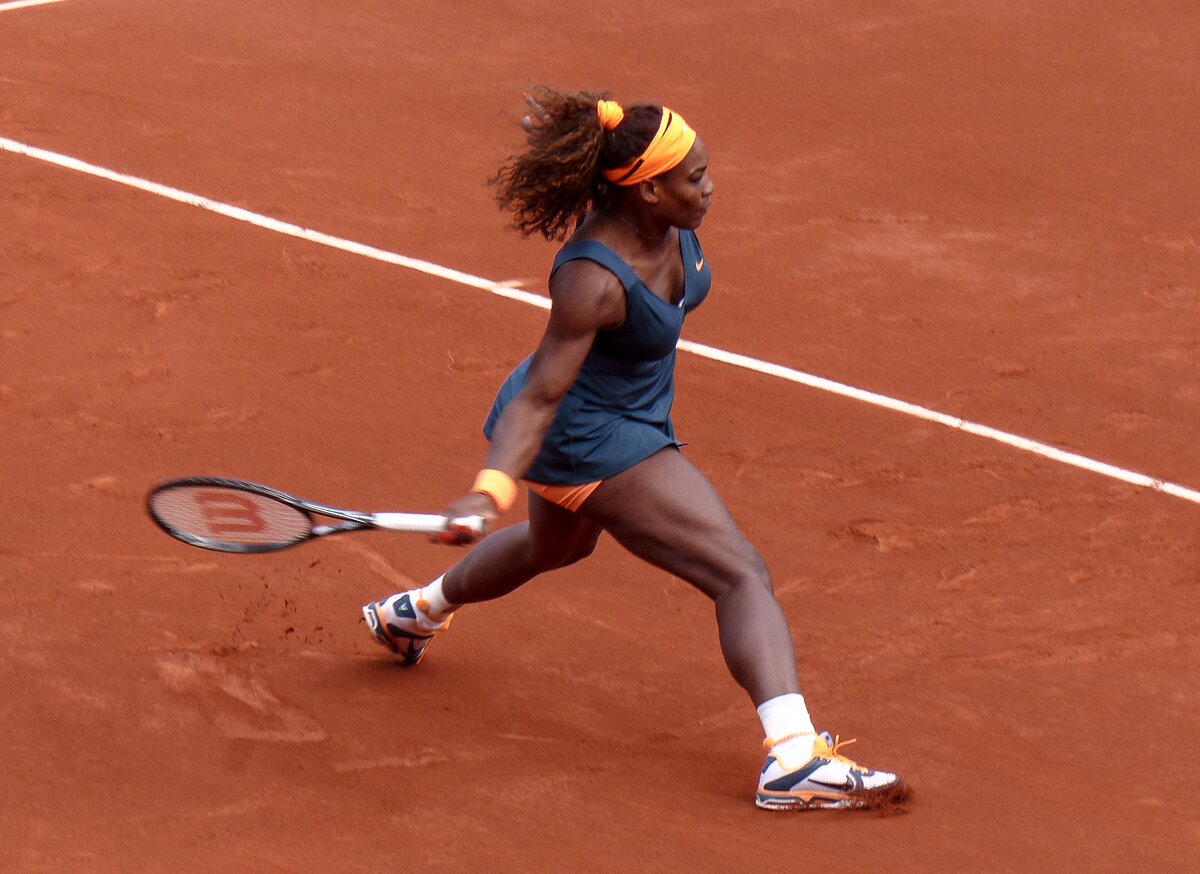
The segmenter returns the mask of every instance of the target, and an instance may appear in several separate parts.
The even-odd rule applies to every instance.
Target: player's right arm
[[[515,480],[524,475],[536,457],[562,400],[574,382],[599,330],[619,327],[626,317],[625,291],[613,274],[594,262],[581,259],[567,262],[554,273],[549,289],[552,303],[546,329],[532,357],[523,390],[504,408],[493,430],[485,467],[504,472]],[[456,500],[444,512],[451,518],[481,514],[489,524],[499,515],[494,502],[488,495],[473,493]]]

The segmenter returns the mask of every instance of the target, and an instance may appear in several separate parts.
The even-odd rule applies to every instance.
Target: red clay
[[[1198,506],[927,423],[685,355],[679,365],[676,427],[769,563],[795,635],[806,693],[820,728],[859,738],[855,758],[902,772],[917,794],[906,815],[769,815],[752,807],[760,726],[720,662],[709,604],[605,541],[591,561],[463,614],[416,671],[396,670],[363,631],[357,606],[438,572],[454,554],[416,538],[369,533],[255,558],[208,554],[170,541],[147,522],[140,503],[152,482],[188,472],[243,476],[326,502],[368,509],[435,511],[467,486],[484,453],[480,421],[504,373],[536,343],[545,313],[462,286],[286,237],[7,152],[0,152],[0,402],[6,438],[0,580],[0,870],[28,872],[591,871],[1190,871],[1200,868]],[[1195,439],[1200,424],[1199,11],[1187,2],[680,4],[339,3],[210,3],[64,4],[0,12],[0,135],[352,239],[541,291],[554,247],[507,232],[483,182],[520,138],[504,116],[535,82],[662,100],[682,112],[707,142],[718,192],[701,237],[714,270],[714,291],[684,336],[905,399],[1196,488]]]

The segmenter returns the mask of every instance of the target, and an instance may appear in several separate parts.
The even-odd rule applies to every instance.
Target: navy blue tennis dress
[[[569,486],[604,480],[642,461],[665,446],[676,445],[670,413],[673,401],[676,348],[686,314],[699,305],[708,294],[712,277],[693,231],[680,229],[679,238],[685,273],[684,293],[680,303],[672,304],[655,295],[616,252],[599,241],[585,240],[564,247],[556,256],[551,275],[564,263],[578,259],[592,260],[614,273],[626,292],[627,318],[619,328],[599,331],[574,383],[562,401],[534,463],[523,477],[539,484]],[[500,389],[483,427],[488,440],[503,409],[523,388],[532,356],[528,357],[509,376]]]

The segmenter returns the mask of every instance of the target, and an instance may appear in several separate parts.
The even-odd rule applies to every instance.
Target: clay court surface
[[[860,740],[847,754],[903,774],[917,791],[904,815],[769,815],[752,807],[761,727],[720,661],[710,603],[605,541],[590,561],[462,614],[417,670],[398,670],[366,635],[358,605],[437,575],[458,553],[417,537],[369,532],[253,558],[191,550],[151,527],[141,501],[155,481],[192,472],[244,477],[343,507],[434,512],[465,489],[485,455],[480,422],[503,375],[537,343],[545,311],[470,285],[306,241],[7,149],[0,152],[0,506],[0,870],[16,872],[734,871],[1121,872],[1200,870],[1200,504],[908,415],[693,355],[680,354],[675,420],[681,438],[766,558],[793,629],[806,695],[819,727]],[[304,227],[542,294],[554,246],[507,231],[484,181],[521,139],[508,117],[535,83],[661,100],[685,115],[708,145],[717,197],[700,235],[714,272],[713,295],[685,326],[685,338],[950,414],[1188,488],[1200,487],[1195,447],[1200,424],[1200,9],[1178,2],[907,2],[585,3],[72,0],[0,11],[0,137]]]

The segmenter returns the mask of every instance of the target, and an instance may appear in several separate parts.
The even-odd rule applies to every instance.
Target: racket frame
[[[371,513],[346,509],[310,501],[265,485],[235,478],[211,476],[188,476],[173,478],[159,483],[151,489],[146,499],[146,510],[155,523],[172,537],[193,546],[223,552],[248,554],[279,551],[318,537],[352,531],[377,529],[434,535],[451,533],[454,529],[465,528],[478,534],[483,532],[483,518],[475,516],[449,521],[444,515],[395,512]],[[309,525],[307,532],[290,540],[265,543],[242,543],[204,536],[179,529],[159,516],[154,506],[154,496],[175,489],[188,487],[227,489],[255,494],[290,507],[307,518]],[[318,524],[313,514],[337,520],[334,524]]]

